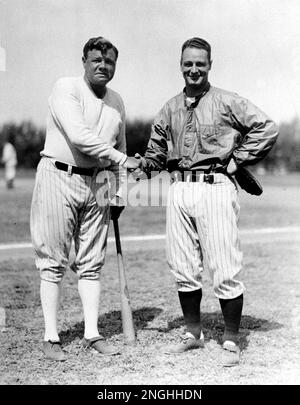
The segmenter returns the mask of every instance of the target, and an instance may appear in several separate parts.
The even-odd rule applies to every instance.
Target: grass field
[[[293,174],[288,176],[264,176],[259,178],[264,188],[264,192],[261,197],[252,196],[244,192],[240,192],[241,208],[240,228],[254,228],[278,226],[288,226],[296,224],[300,224],[300,174]],[[19,174],[16,182],[16,186],[15,190],[7,191],[4,186],[4,181],[1,182],[1,170],[0,173],[0,243],[30,241],[29,221],[30,205],[34,183],[34,171],[28,171]],[[137,235],[153,233],[165,233],[165,206],[155,206],[149,207],[144,206],[134,207],[128,206],[125,211],[120,220],[120,227],[123,234],[132,234]],[[146,190],[142,184],[141,191]],[[167,189],[163,190],[165,196]]]
[[[75,275],[69,272],[64,280],[59,322],[64,350],[68,353],[68,361],[62,364],[55,364],[44,361],[40,348],[43,334],[43,321],[39,296],[39,280],[32,257],[14,254],[10,257],[0,255],[0,306],[4,307],[7,315],[7,331],[0,333],[0,384],[33,385],[55,385],[90,384],[94,385],[129,384],[198,384],[238,385],[261,384],[300,384],[300,260],[299,235],[295,233],[283,237],[279,234],[268,234],[263,238],[243,236],[244,263],[243,278],[247,289],[241,327],[241,337],[242,357],[240,367],[224,370],[218,363],[220,349],[219,340],[223,330],[223,323],[218,303],[212,292],[211,283],[208,276],[204,273],[204,296],[202,302],[202,319],[206,345],[204,349],[193,351],[177,356],[163,355],[163,346],[177,340],[184,328],[174,283],[165,262],[164,241],[158,248],[150,243],[125,250],[128,283],[137,335],[137,345],[128,346],[123,338],[119,299],[117,265],[113,250],[109,248],[102,276],[102,291],[99,322],[99,329],[109,341],[120,346],[122,350],[122,355],[106,358],[82,349],[80,343],[83,332],[82,312],[78,295]],[[259,198],[241,193],[241,229],[256,229],[300,226],[300,194],[299,175],[274,177],[266,176],[260,179],[264,187],[264,194]],[[34,176],[20,175],[16,183],[16,189],[8,193],[0,182],[0,243],[30,241],[28,218]],[[123,235],[164,233],[165,207],[128,207],[119,223]]]

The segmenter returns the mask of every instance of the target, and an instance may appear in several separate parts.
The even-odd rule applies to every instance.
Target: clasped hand
[[[127,170],[132,171],[133,171],[139,168],[141,164],[141,160],[136,158],[137,157],[130,157],[128,156],[124,164],[123,165]]]
[[[130,173],[133,173],[137,180],[143,175],[142,167],[143,167],[142,157],[140,154],[136,153],[134,157],[128,157],[124,165]]]

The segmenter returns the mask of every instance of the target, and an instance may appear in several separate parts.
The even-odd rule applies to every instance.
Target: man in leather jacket
[[[183,43],[181,57],[181,69],[185,83],[185,89],[167,102],[162,108],[154,120],[150,140],[144,157],[140,157],[140,168],[150,176],[152,171],[159,171],[167,169],[171,172],[174,180],[169,189],[167,212],[167,258],[171,271],[175,278],[187,332],[183,342],[166,348],[167,353],[179,353],[203,347],[204,341],[200,318],[200,306],[202,295],[202,271],[208,271],[212,280],[215,295],[219,300],[225,324],[220,359],[223,366],[232,366],[239,363],[240,357],[238,334],[243,304],[244,285],[239,277],[242,266],[242,256],[238,232],[239,200],[234,174],[239,168],[256,163],[265,157],[274,144],[278,135],[277,126],[268,116],[248,100],[234,93],[211,86],[208,80],[209,72],[212,66],[211,47],[208,42],[203,39],[195,37]]]

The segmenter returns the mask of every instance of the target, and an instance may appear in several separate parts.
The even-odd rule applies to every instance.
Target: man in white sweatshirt
[[[88,40],[84,47],[82,60],[84,69],[84,76],[62,78],[57,81],[50,97],[45,144],[37,170],[36,180],[31,207],[31,234],[36,257],[36,267],[40,272],[41,282],[40,291],[45,327],[44,339],[42,349],[47,359],[59,361],[64,361],[67,357],[62,349],[57,326],[57,313],[59,302],[61,282],[69,263],[69,256],[72,239],[75,243],[75,259],[71,269],[78,275],[78,290],[83,305],[84,321],[84,337],[82,343],[85,348],[90,347],[103,354],[109,355],[118,353],[118,349],[107,344],[99,333],[97,325],[100,294],[100,272],[104,263],[109,223],[111,217],[118,217],[123,209],[120,195],[120,187],[126,176],[126,169],[136,169],[139,163],[135,158],[126,156],[125,123],[125,114],[123,102],[119,94],[108,88],[107,84],[114,76],[118,54],[117,48],[102,36]],[[108,184],[114,184],[114,190],[108,190]]]

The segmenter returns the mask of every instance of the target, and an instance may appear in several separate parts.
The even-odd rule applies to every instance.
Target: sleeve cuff
[[[115,149],[113,149],[111,153],[110,159],[116,163],[122,166],[125,162],[127,158],[127,155],[122,152],[119,151]]]

